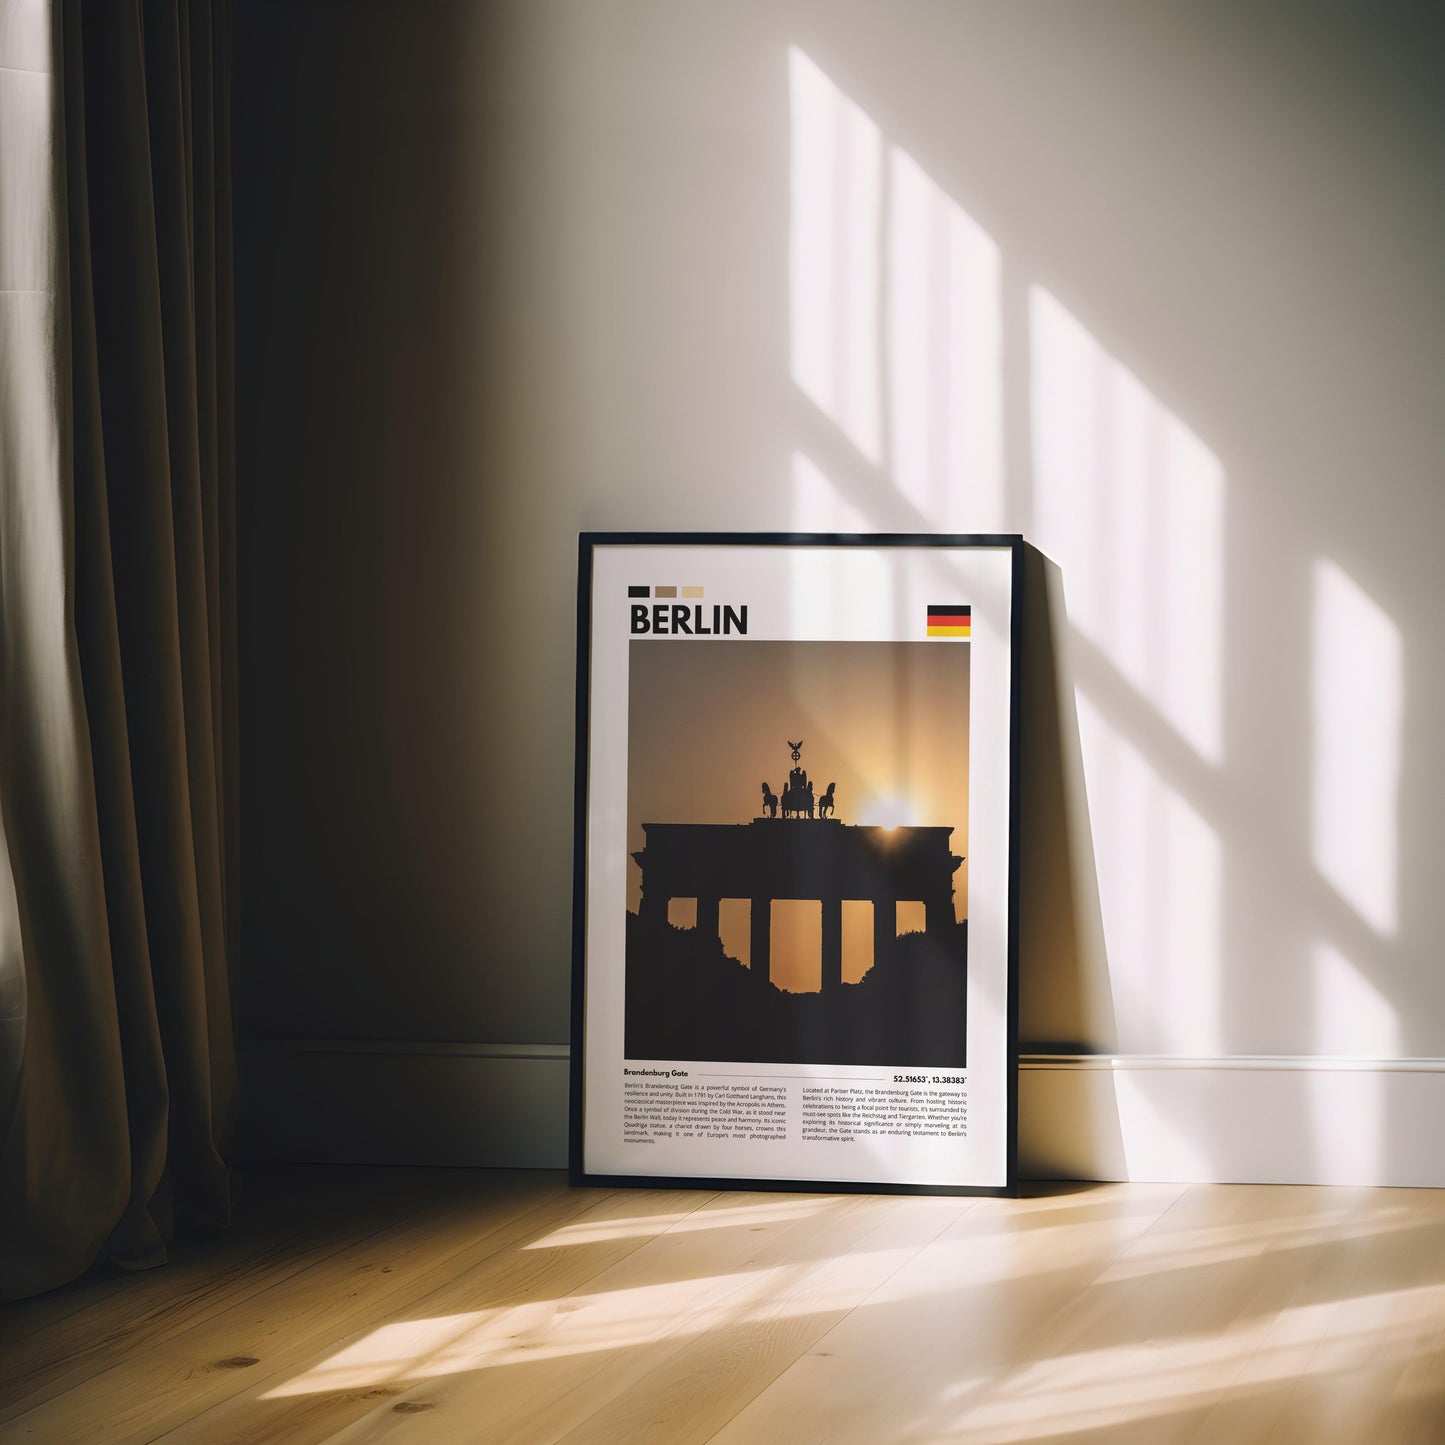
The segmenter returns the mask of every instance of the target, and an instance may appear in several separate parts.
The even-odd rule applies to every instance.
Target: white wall
[[[1042,1059],[1023,1088],[1025,1161],[1041,1172],[1260,1178],[1262,1149],[1285,1177],[1444,1182],[1445,1029],[1440,541],[1445,529],[1445,196],[1439,23],[1422,8],[1239,3],[569,3],[518,1],[426,9],[254,4],[238,13],[238,194],[247,737],[246,1002],[258,1133],[298,1096],[266,1060],[306,1038],[304,1093],[329,1087],[324,1038],[537,1046],[567,1039],[574,537],[579,528],[1020,530],[1046,554],[1056,665],[1034,691],[1054,718],[1033,737],[1022,1039]],[[414,1081],[384,1087],[400,1129],[432,1066],[419,1059]],[[365,1127],[341,1152],[398,1152]],[[1103,1052],[1129,1064],[1106,1074],[1071,1057]],[[312,1148],[292,1102],[287,1151]],[[1357,1061],[1425,1059],[1407,1074]],[[561,1067],[544,1050],[517,1069]]]

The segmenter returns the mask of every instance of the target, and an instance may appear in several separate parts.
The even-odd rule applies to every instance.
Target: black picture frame
[[[1018,1094],[1018,964],[1021,849],[1019,748],[1023,702],[1022,663],[1025,541],[1019,533],[973,534],[588,531],[579,534],[577,585],[571,1038],[569,1106],[569,1182],[574,1186],[1009,1197],[1017,1194]],[[587,920],[589,877],[588,839],[591,700],[593,683],[594,577],[597,550],[604,547],[864,549],[931,548],[963,550],[1007,550],[1009,558],[1009,654],[1006,933],[1005,1079],[1003,1084],[1006,1176],[999,1184],[942,1184],[893,1179],[866,1180],[696,1174],[600,1172],[586,1168],[587,1026],[588,979]]]

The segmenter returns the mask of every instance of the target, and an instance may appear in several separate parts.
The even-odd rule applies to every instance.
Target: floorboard
[[[64,1292],[0,1308],[0,1441],[72,1445],[441,1445],[462,1439],[496,1445],[1166,1445],[1441,1445],[1445,1440],[1445,1192],[1250,1186],[1040,1185],[1019,1201],[568,1188],[558,1174],[494,1171],[287,1169],[252,1180],[229,1233],[142,1275],[100,1274]]]

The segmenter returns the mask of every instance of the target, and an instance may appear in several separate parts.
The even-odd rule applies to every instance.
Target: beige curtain
[[[0,369],[0,985],[0,1295],[15,1297],[63,1283],[103,1258],[131,1268],[161,1262],[169,1239],[228,1222],[231,1186],[223,1155],[236,1097],[230,977],[236,950],[236,802],[233,355],[229,149],[229,10],[223,0],[55,0],[49,110],[53,185],[31,201],[40,251],[27,329]]]

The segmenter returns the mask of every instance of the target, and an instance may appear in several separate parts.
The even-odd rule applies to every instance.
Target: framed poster
[[[579,565],[571,1172],[574,1183],[958,1193],[1011,1193],[1016,1158],[1019,612],[1023,544],[1018,536],[583,534]]]

